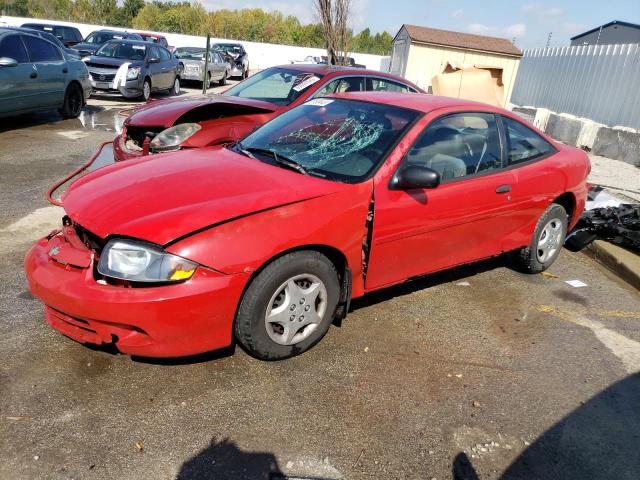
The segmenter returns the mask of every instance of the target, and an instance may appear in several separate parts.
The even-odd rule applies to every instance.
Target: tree
[[[333,64],[348,64],[348,59],[349,43],[351,36],[348,26],[351,0],[315,0],[316,12],[320,20],[323,30],[325,38],[328,59],[328,63]]]

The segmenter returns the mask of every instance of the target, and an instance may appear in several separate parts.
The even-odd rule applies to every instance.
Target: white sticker
[[[312,75],[293,87],[293,90],[299,92],[310,86],[314,84],[320,80],[320,78],[314,75]]]
[[[320,106],[322,107],[331,104],[334,100],[327,98],[318,98],[309,101],[305,103],[305,105],[314,106]]]

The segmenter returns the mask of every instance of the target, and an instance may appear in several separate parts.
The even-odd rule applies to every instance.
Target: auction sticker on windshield
[[[305,105],[310,106],[318,106],[323,107],[332,103],[333,101],[332,99],[324,98],[318,98],[309,101],[305,103]]]
[[[311,75],[313,76],[308,77],[293,87],[293,90],[299,92],[314,84],[320,80],[320,78],[314,75]]]

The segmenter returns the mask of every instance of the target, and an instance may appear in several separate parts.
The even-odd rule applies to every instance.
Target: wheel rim
[[[180,90],[180,83],[179,78],[176,78],[174,82],[174,92],[176,95],[179,94]]]
[[[143,95],[145,99],[148,99],[150,96],[150,86],[148,82],[145,82],[143,86]]]
[[[547,222],[539,236],[537,243],[536,255],[539,262],[543,263],[552,258],[562,245],[562,239],[563,225],[561,219],[554,218]]]
[[[78,115],[82,108],[82,98],[80,93],[76,88],[70,93],[69,100],[69,108],[70,112],[74,115]]]
[[[269,302],[265,314],[265,327],[270,338],[275,342],[281,345],[294,345],[308,338],[318,327],[325,317],[327,306],[327,291],[323,282],[317,277],[311,274],[301,274],[290,278],[278,287]]]

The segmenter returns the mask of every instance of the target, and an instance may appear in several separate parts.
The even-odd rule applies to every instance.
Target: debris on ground
[[[541,275],[546,278],[552,279],[556,279],[560,278],[560,277],[556,275],[549,272],[544,271],[540,273],[542,274]]]
[[[588,285],[580,280],[574,279],[576,280],[568,280],[564,282],[575,288],[580,288],[588,286]]]
[[[470,283],[466,281],[462,281],[457,283],[454,285],[459,286],[463,286],[467,287],[470,286]]]
[[[135,442],[135,448],[139,451],[141,452],[143,449],[143,445],[139,442]]]

